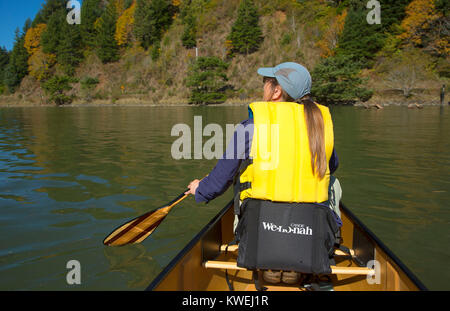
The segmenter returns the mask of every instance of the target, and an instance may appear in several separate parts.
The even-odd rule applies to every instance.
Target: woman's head
[[[263,101],[272,101],[274,102],[278,101],[291,102],[295,102],[295,100],[281,87],[276,78],[270,77],[263,77],[264,90]]]
[[[302,98],[306,95],[310,93],[311,87],[311,78],[310,74],[307,69],[303,66],[299,64],[291,62],[287,62],[278,65],[272,68],[258,68],[258,74],[264,77],[270,78],[274,78],[277,83],[289,96],[295,100],[298,100]]]
[[[264,90],[264,96],[262,100],[276,102],[280,101],[287,102],[297,102],[304,105],[304,110],[305,120],[307,127],[311,157],[311,165],[314,173],[318,175],[321,179],[325,176],[327,169],[327,165],[325,148],[324,131],[324,123],[321,111],[310,97],[311,79],[308,71],[301,65],[294,63],[285,63],[272,68],[259,68],[258,73],[263,76]]]

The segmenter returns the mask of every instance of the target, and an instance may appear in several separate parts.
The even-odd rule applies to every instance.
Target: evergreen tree
[[[44,53],[58,55],[58,48],[62,39],[65,35],[61,30],[65,28],[65,24],[67,24],[66,17],[67,14],[65,8],[59,8],[52,13],[48,18],[47,24],[46,31],[42,33],[41,39],[41,43]]]
[[[146,0],[137,0],[137,7],[135,13],[135,25],[134,30],[137,40],[140,41],[142,47],[147,49],[156,42],[161,40],[163,32],[167,30],[171,24],[173,19],[172,18],[176,10],[176,7],[172,5],[172,2],[168,0],[154,0],[150,1]]]
[[[447,0],[435,0],[435,2],[434,4],[437,10],[440,12],[446,17],[447,15],[450,11],[450,2]]]
[[[116,24],[118,16],[114,4],[114,2],[110,2],[106,9],[101,16],[100,21],[97,39],[98,45],[97,54],[103,63],[113,62],[118,60],[119,56],[118,46],[117,42],[115,38]]]
[[[159,58],[161,51],[161,46],[160,41],[158,41],[154,43],[152,48],[151,51],[151,57],[153,61],[155,61]]]
[[[195,104],[203,104],[220,103],[226,101],[226,96],[224,92],[226,88],[226,82],[228,79],[226,75],[226,71],[229,65],[217,57],[199,57],[196,61],[189,66],[188,76],[186,81],[187,86],[191,89],[190,103]]]
[[[386,33],[392,31],[392,26],[396,25],[400,25],[402,21],[406,16],[406,6],[413,0],[380,0],[381,8],[381,18],[382,16],[381,27],[382,31]]]
[[[259,49],[260,44],[262,43],[264,39],[262,35],[262,32],[259,26],[259,16],[256,8],[254,5],[252,0],[242,0],[239,7],[237,19],[233,25],[231,32],[227,38],[227,40],[231,41],[231,53],[249,54],[254,52]]]
[[[24,36],[27,32],[32,26],[32,22],[30,18],[28,18],[25,22],[22,32]]]
[[[67,95],[66,92],[72,90],[71,82],[72,84],[78,81],[72,77],[66,76],[54,76],[48,80],[43,84],[43,88],[49,96],[49,100],[53,102],[58,106],[71,103],[74,98],[74,95]]]
[[[94,97],[94,91],[99,82],[98,78],[86,77],[80,81],[81,89],[81,98],[87,102],[91,102]]]
[[[21,33],[19,29],[16,30],[15,43],[12,51],[10,54],[9,64],[6,68],[4,75],[4,80],[10,92],[14,92],[16,88],[21,82],[24,77],[28,74],[28,59],[29,55],[28,52],[24,46],[25,38],[25,34],[31,24],[27,22],[24,28],[24,33]]]
[[[350,9],[347,16],[343,32],[339,40],[337,51],[337,54],[352,56],[348,59],[353,62],[359,62],[364,67],[370,67],[376,54],[384,45],[384,36],[381,25],[369,25],[366,19],[368,12],[365,6],[357,6]]]
[[[40,24],[48,24],[48,22],[53,13],[59,10],[65,10],[66,8],[67,1],[65,0],[46,0],[44,4],[42,4],[42,7],[38,12],[32,22],[31,27],[35,27]]]
[[[83,59],[82,46],[82,41],[80,29],[80,25],[75,24],[71,25],[67,23],[63,23],[62,31],[64,35],[60,40],[59,45],[57,49],[57,61],[62,67],[64,71],[67,75],[73,75],[75,69]]]
[[[56,8],[54,12],[49,16],[47,26],[45,32],[42,33],[41,39],[41,43],[44,53],[56,55],[57,62],[62,68],[67,75],[72,75],[76,66],[83,60],[82,47],[82,42],[80,25],[75,24],[71,25],[66,21],[67,13],[66,7],[62,8]]]
[[[43,23],[47,23],[50,18],[56,11],[65,10],[66,10],[67,0],[46,0],[41,9],[36,16],[33,22],[33,27],[38,24]]]
[[[312,94],[320,104],[352,104],[358,101],[362,101],[364,102],[370,99],[373,93],[372,91],[367,89],[363,86],[364,80],[358,77],[360,65],[352,60],[350,56],[346,56],[339,55],[323,59],[314,69],[312,73],[313,82]]]
[[[136,0],[125,0],[124,7],[125,10],[131,7],[135,1]]]
[[[0,85],[3,85],[4,81],[4,73],[9,62],[9,53],[5,47],[0,47]]]
[[[192,12],[189,10],[186,14],[183,20],[184,20],[185,28],[184,32],[182,36],[182,45],[189,49],[196,47],[196,38],[197,30],[196,19]]]
[[[383,48],[390,33],[397,30],[395,27],[401,23],[406,14],[404,9],[412,0],[380,0],[381,10],[381,24],[376,24],[370,25],[367,21],[367,15],[370,11],[366,7],[367,1],[357,0],[351,0],[350,5],[349,12],[347,16],[343,32],[339,39],[337,53],[340,54],[350,56],[352,61],[360,62],[362,67],[371,67],[375,58],[377,53]]]
[[[95,23],[102,13],[101,0],[84,0],[82,4],[81,11],[81,19],[82,23],[80,25],[80,30],[83,43],[85,47],[92,48],[96,47],[96,36],[97,36],[95,27]]]

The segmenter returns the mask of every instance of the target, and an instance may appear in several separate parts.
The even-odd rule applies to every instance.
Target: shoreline
[[[48,104],[46,103],[42,104],[29,101],[25,101],[18,99],[15,101],[10,98],[6,99],[0,97],[0,108],[37,107],[114,107],[202,107],[237,106],[244,106],[258,100],[252,100],[230,99],[223,103],[219,104],[198,105],[194,104],[189,104],[187,100],[179,99],[181,100],[162,100],[158,102],[147,100],[142,100],[131,97],[119,99],[115,101],[109,100],[94,100],[89,102],[85,102],[77,100],[70,104],[58,106],[54,104]]]
[[[158,102],[147,100],[143,100],[132,97],[121,98],[121,99],[115,101],[109,100],[94,100],[90,102],[85,102],[77,100],[70,104],[59,106],[52,104],[42,104],[29,101],[26,101],[9,97],[4,98],[0,97],[0,108],[15,108],[38,107],[61,107],[59,108],[69,107],[73,108],[78,107],[216,107],[239,106],[245,106],[253,102],[260,101],[257,99],[249,99],[245,100],[239,99],[229,99],[223,103],[219,104],[198,105],[194,104],[189,104],[187,100],[183,99],[175,100],[162,100]],[[450,105],[450,102],[442,105],[436,100],[425,101],[417,100],[411,100],[407,101],[403,100],[392,100],[387,99],[386,102],[380,103],[380,99],[372,102],[370,101],[365,103],[359,102],[354,104],[340,105],[338,106],[350,106],[368,109],[381,109],[392,106],[397,106],[411,108],[422,108],[426,106],[446,106]]]

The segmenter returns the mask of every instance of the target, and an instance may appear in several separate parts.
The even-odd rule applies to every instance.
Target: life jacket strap
[[[227,268],[225,271],[225,277],[228,287],[230,291],[234,291],[234,288],[232,284],[229,279],[228,272]]]
[[[241,183],[240,181],[240,177],[243,172],[247,169],[247,167],[253,163],[253,160],[249,158],[250,159],[244,159],[241,163],[238,172],[235,177],[234,180],[234,212],[236,216],[240,216],[241,213],[240,208],[240,193],[245,190],[246,190],[252,187],[250,182]]]
[[[232,284],[229,279],[228,272],[227,268],[226,270],[225,268],[225,277],[228,287],[230,291],[234,291],[234,288]],[[237,245],[238,243],[237,236],[235,235],[233,239],[230,243],[228,243],[225,249],[225,255],[227,255],[228,251],[228,247],[232,245]]]

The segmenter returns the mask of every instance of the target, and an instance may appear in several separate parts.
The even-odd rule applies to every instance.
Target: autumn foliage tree
[[[34,53],[39,49],[40,45],[41,37],[42,33],[46,30],[46,24],[39,24],[35,27],[33,27],[29,29],[25,35],[25,39],[24,46],[27,50],[30,55]]]
[[[30,75],[37,79],[39,81],[45,80],[49,77],[51,73],[51,69],[56,63],[56,56],[52,54],[47,54],[42,51],[42,49],[38,49],[28,60],[29,70]]]
[[[134,15],[136,8],[136,1],[133,1],[132,5],[124,11],[117,21],[116,27],[115,38],[118,45],[122,47],[127,45],[132,42],[134,37],[133,33],[133,29],[135,21]]]
[[[30,28],[25,35],[24,46],[27,50],[29,55],[28,62],[28,66],[29,74],[35,78],[39,81],[43,80],[48,77],[50,73],[50,69],[56,62],[56,55],[44,53],[44,52],[41,46],[41,38],[42,34],[46,29],[46,24],[39,24],[34,27]]]
[[[441,11],[436,7],[435,3],[442,4],[438,1],[434,0],[414,0],[406,7],[406,16],[401,25],[404,32],[397,36],[406,44],[410,44],[414,46],[423,48],[432,54],[437,55],[446,55],[450,54],[449,36],[450,27],[448,17],[445,17],[445,11]]]
[[[407,18],[405,18],[401,25],[405,31],[399,36],[400,38],[411,42],[418,45],[422,44],[422,36],[425,31],[429,29],[434,20],[436,20],[439,16],[436,11],[434,5],[434,0],[414,0],[407,8]]]
[[[341,14],[337,15],[331,22],[325,33],[322,39],[318,41],[317,46],[322,50],[321,57],[327,57],[335,55],[335,48],[337,47],[339,38],[343,31],[347,14],[347,10],[344,10]]]

